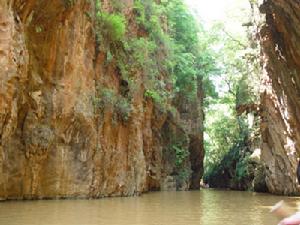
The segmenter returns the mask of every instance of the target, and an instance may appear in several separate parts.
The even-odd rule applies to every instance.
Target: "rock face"
[[[261,128],[263,141],[262,148],[262,156],[267,168],[266,182],[270,192],[278,194],[298,194],[299,190],[297,186],[296,169],[298,164],[297,159],[300,153],[300,73],[300,2],[292,0],[265,0],[260,9],[262,13],[266,14],[266,24],[261,30],[261,39],[265,72],[263,82],[264,90],[261,97],[262,117],[262,121]]]
[[[77,0],[56,0],[48,1],[26,0],[0,0],[0,174],[0,199],[20,199],[118,196],[128,196],[151,190],[159,190],[165,179],[174,172],[174,160],[164,154],[166,142],[161,133],[170,121],[166,112],[162,113],[156,108],[151,100],[144,100],[143,73],[137,73],[136,78],[137,89],[133,97],[131,115],[127,123],[112,120],[112,111],[106,109],[101,117],[95,108],[93,100],[97,93],[97,88],[109,88],[121,93],[122,82],[116,70],[107,66],[104,68],[104,54],[96,51],[94,24],[88,13],[95,8],[93,1]],[[203,125],[201,104],[196,111],[186,112],[185,117],[174,121],[188,121],[191,128],[181,130],[188,138],[187,144],[190,150],[190,158],[185,162],[192,174],[185,188],[198,188],[202,174],[203,148],[202,131],[197,128]],[[132,14],[132,0],[124,0],[125,7],[124,14],[129,21]],[[199,102],[202,102],[202,87],[199,85]],[[109,8],[109,1],[102,1],[103,7]],[[140,35],[131,28],[133,36]]]

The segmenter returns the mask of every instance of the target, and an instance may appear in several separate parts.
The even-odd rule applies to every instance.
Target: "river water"
[[[63,200],[41,201],[12,201],[0,203],[0,224],[3,225],[201,225],[268,225],[277,224],[278,220],[269,213],[271,206],[283,199],[296,207],[300,198],[293,198],[246,192],[225,191],[217,190],[203,190],[191,192],[161,192],[145,194],[140,197],[118,198],[107,198],[95,200]]]

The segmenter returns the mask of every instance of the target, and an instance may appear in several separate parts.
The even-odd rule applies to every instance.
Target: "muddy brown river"
[[[3,225],[201,225],[275,225],[278,221],[274,216],[269,213],[271,206],[283,199],[291,204],[296,208],[300,198],[285,197],[247,192],[226,191],[214,190],[202,190],[191,192],[161,192],[145,194],[140,197],[116,198],[107,198],[95,200],[62,200],[40,201],[12,201],[0,203],[0,224]]]

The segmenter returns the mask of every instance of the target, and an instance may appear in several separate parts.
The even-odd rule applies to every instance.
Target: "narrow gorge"
[[[117,196],[132,196],[151,191],[168,190],[199,190],[204,171],[205,143],[205,109],[208,97],[212,96],[209,75],[218,72],[216,58],[209,46],[204,30],[181,0],[5,0],[0,1],[0,200],[79,198],[95,198]],[[250,0],[252,9],[259,18],[259,25],[254,17],[249,29],[253,29],[250,38],[259,51],[255,58],[255,65],[260,67],[259,96],[255,102],[234,103],[239,116],[243,114],[245,120],[254,115],[258,129],[243,136],[235,149],[243,149],[239,155],[230,166],[238,173],[238,166],[258,148],[261,152],[261,158],[253,167],[255,171],[248,180],[235,179],[233,172],[221,168],[213,179],[227,187],[242,190],[248,189],[249,183],[253,186],[258,169],[263,172],[260,178],[265,182],[268,192],[275,194],[296,195],[300,193],[296,172],[300,155],[300,2],[295,0],[267,0],[260,2]],[[248,70],[239,82],[253,80]],[[243,86],[239,85],[234,95],[242,95]]]

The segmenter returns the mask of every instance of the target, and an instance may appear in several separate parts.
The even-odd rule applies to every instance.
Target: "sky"
[[[226,9],[228,6],[228,2],[232,1],[232,0],[223,1],[225,0],[186,0],[186,2],[192,10],[198,14],[199,14],[200,18],[207,22],[211,22],[215,20],[219,20],[223,19],[226,15]]]
[[[196,15],[199,20],[203,22],[204,26],[211,26],[214,22],[219,21],[224,21],[230,31],[235,32],[239,32],[243,29],[241,25],[243,21],[240,21],[240,18],[244,18],[247,19],[246,9],[249,9],[249,4],[248,0],[185,0],[191,11]]]

